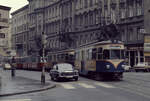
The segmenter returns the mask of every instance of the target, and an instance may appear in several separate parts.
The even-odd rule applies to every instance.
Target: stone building
[[[0,5],[0,56],[6,55],[7,50],[11,47],[8,46],[10,46],[9,43],[10,39],[9,41],[9,35],[10,37],[9,33],[10,35],[9,30],[9,12],[11,8],[9,7],[4,6]]]
[[[115,24],[120,33],[117,37],[125,43],[127,60],[130,65],[133,66],[139,62],[145,61],[145,58],[143,54],[144,41],[144,37],[143,30],[149,31],[149,4],[150,4],[149,0],[29,0],[28,13],[28,32],[27,37],[28,41],[28,45],[27,51],[33,51],[32,56],[33,54],[37,55],[40,48],[40,38],[43,31],[47,36],[48,43],[46,48],[50,51],[54,51],[59,50],[70,48],[75,48],[88,43],[97,42],[98,40],[103,38],[102,33],[102,28],[111,24]]]
[[[12,49],[15,50],[16,50],[18,56],[26,56],[28,51],[27,52],[28,48],[28,41],[29,37],[28,30],[28,5],[25,6],[19,9],[11,14],[12,16],[12,27],[11,25],[12,29]]]

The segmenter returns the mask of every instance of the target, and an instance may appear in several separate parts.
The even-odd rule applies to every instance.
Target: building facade
[[[32,54],[38,55],[37,51],[41,48],[40,45],[40,38],[43,32],[48,36],[47,38],[48,42],[46,47],[49,51],[53,51],[66,49],[71,48],[75,48],[85,44],[96,42],[100,39],[103,39],[102,31],[103,27],[108,25],[113,24],[118,27],[117,28],[120,33],[116,36],[125,43],[126,49],[127,62],[132,66],[140,62],[146,61],[143,53],[144,49],[144,34],[143,30],[149,32],[149,5],[150,4],[149,0],[29,0],[28,13],[28,34],[25,34],[28,40],[27,49],[28,56]],[[18,39],[14,38],[17,44]],[[30,50],[32,52],[29,54]]]
[[[12,49],[15,50],[16,50],[18,56],[25,56],[27,55],[28,45],[29,34],[28,33],[28,5],[24,6],[24,7],[19,9],[11,14],[12,16],[12,27],[11,25],[12,29]]]
[[[0,55],[3,55],[1,56],[5,55],[10,47],[10,41],[9,38],[10,40],[9,26],[9,12],[11,8],[9,7],[4,6],[0,5]]]

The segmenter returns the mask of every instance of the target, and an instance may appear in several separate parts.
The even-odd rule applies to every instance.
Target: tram
[[[122,79],[123,77],[124,68],[125,58],[125,50],[124,45],[121,41],[113,40],[115,41],[107,40],[109,41],[104,41],[95,43],[87,44],[81,46],[77,49],[75,51],[76,56],[75,57],[75,68],[79,70],[79,72],[81,75],[90,76],[90,77],[99,79],[102,78],[113,78]]]
[[[51,63],[51,68],[54,64],[61,63],[69,63],[73,65],[74,65],[75,57],[75,53],[74,49],[69,49],[60,51],[53,52],[49,52],[48,55],[48,63]]]

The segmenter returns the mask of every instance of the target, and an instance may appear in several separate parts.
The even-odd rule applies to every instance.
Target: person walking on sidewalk
[[[12,59],[11,64],[12,69],[11,67],[11,76],[14,77],[15,75],[15,68],[16,70],[15,66],[16,60],[15,62],[15,57],[13,55]]]

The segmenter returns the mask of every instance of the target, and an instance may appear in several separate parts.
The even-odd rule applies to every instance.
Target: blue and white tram
[[[124,66],[125,61],[124,50],[125,50],[124,45],[121,41],[112,41],[108,40],[110,41],[104,41],[96,43],[88,44],[84,45],[77,49],[76,50],[75,55],[76,53],[75,64],[76,69],[78,69],[80,74],[90,76],[96,78],[102,78],[100,77],[107,78],[116,78],[120,79],[123,78]]]

